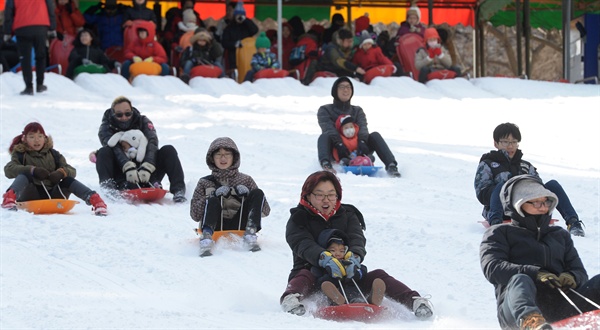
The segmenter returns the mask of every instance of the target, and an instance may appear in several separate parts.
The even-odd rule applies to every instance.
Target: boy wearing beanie
[[[269,68],[278,69],[281,67],[274,53],[270,52],[271,43],[267,36],[265,32],[261,32],[257,38],[255,44],[257,51],[253,56],[251,62],[251,70],[248,71],[245,77],[244,81],[253,81],[254,74],[261,70]]]

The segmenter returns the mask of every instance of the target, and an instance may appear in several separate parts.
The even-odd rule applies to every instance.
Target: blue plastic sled
[[[376,176],[378,172],[382,167],[380,166],[343,166],[341,167],[344,173],[349,172],[350,172],[356,175]]]

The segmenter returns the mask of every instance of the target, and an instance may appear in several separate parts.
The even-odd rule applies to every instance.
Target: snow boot
[[[285,296],[281,303],[282,308],[284,312],[289,313],[296,315],[301,316],[305,314],[306,310],[304,306],[299,299],[302,295],[298,293],[292,293],[294,294],[289,294]]]
[[[6,191],[6,192],[3,196],[2,208],[7,209],[13,211],[17,211],[16,196],[14,190],[10,189]]]
[[[106,216],[107,214],[107,206],[98,193],[93,193],[89,198],[87,202],[88,205],[92,205],[92,209],[94,212],[96,216]]]
[[[34,95],[33,87],[27,87],[22,91],[21,90],[20,95],[32,95],[30,96]]]
[[[566,222],[568,223],[567,228],[571,235],[576,236],[584,237],[585,233],[583,227],[582,228],[583,222],[576,218],[573,218]]]
[[[344,296],[342,295],[338,289],[332,282],[328,281],[324,281],[321,286],[321,289],[326,296],[336,305],[342,305],[346,303]]]
[[[399,172],[396,164],[392,163],[387,166],[386,170],[389,176],[399,178],[401,177],[401,174]]]
[[[44,84],[40,84],[36,86],[36,91],[37,93],[41,93],[47,91],[47,86],[43,85]]]
[[[413,311],[416,317],[422,320],[430,319],[433,315],[433,306],[429,300],[429,297],[413,297],[414,300],[413,305]]]
[[[553,330],[552,326],[546,322],[545,318],[539,313],[533,312],[523,317],[520,321],[519,330]]]
[[[330,161],[328,160],[324,160],[322,161],[321,162],[321,166],[323,170],[331,172],[335,174],[336,172],[333,168],[333,167]]]
[[[200,241],[200,257],[212,256],[212,248],[214,247],[215,243],[212,238],[212,234],[207,231],[203,231],[202,233],[202,237]]]
[[[179,191],[180,192],[176,192],[173,197],[173,202],[176,203],[185,203],[187,200],[185,196],[185,192]]]
[[[377,278],[373,281],[372,286],[371,293],[369,297],[369,303],[375,305],[380,306],[382,303],[385,294],[386,288],[385,282],[381,279]]]
[[[245,232],[243,238],[244,244],[246,248],[250,251],[255,252],[260,251],[261,249],[257,242],[256,228],[252,227],[248,227]]]

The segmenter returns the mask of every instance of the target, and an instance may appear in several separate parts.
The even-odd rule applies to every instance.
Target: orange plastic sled
[[[314,313],[314,316],[323,319],[339,321],[356,321],[367,322],[374,321],[381,317],[385,309],[385,307],[364,303],[350,303],[352,304],[347,304],[335,306],[326,306],[319,309]]]
[[[241,237],[243,236],[245,231],[243,230],[220,230],[222,231],[217,231],[213,232],[212,238],[215,242],[221,238],[226,238],[232,236],[237,236]],[[200,235],[201,231],[198,228],[194,229],[196,233]]]
[[[18,208],[36,214],[60,214],[68,212],[79,202],[73,200],[63,199],[43,199],[41,200],[34,200],[22,202],[18,202]]]
[[[160,64],[153,62],[140,62],[136,63],[132,63],[129,69],[130,72],[131,80],[137,76],[141,74],[151,75],[156,76],[161,74],[162,68]]]
[[[159,188],[140,188],[134,189],[126,190],[122,192],[122,196],[126,199],[133,202],[136,201],[140,201],[151,202],[159,200],[163,198],[167,192],[167,190]]]

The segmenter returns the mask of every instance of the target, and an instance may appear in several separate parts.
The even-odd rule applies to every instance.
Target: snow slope
[[[479,224],[481,207],[473,191],[474,174],[481,154],[493,148],[492,131],[500,122],[515,122],[522,129],[524,157],[536,165],[544,180],[557,179],[564,186],[586,227],[587,236],[573,238],[590,276],[600,273],[600,129],[600,87],[591,85],[578,85],[499,78],[460,79],[419,84],[407,78],[376,78],[371,85],[356,83],[353,104],[361,105],[367,114],[370,130],[381,132],[396,156],[403,178],[369,178],[340,173],[345,202],[356,205],[366,217],[367,257],[364,263],[371,269],[382,268],[422,294],[430,294],[437,312],[434,321],[418,322],[405,309],[388,299],[383,303],[395,313],[395,317],[375,324],[339,323],[285,314],[280,310],[279,298],[286,285],[293,258],[284,236],[290,208],[297,204],[303,179],[318,169],[316,143],[320,130],[315,116],[319,106],[331,102],[332,78],[319,78],[308,88],[289,78],[238,84],[228,79],[193,79],[189,86],[174,77],[138,77],[131,85],[118,75],[81,75],[74,82],[53,73],[46,76],[49,92],[31,97],[17,95],[24,87],[20,74],[0,74],[0,163],[7,164],[9,143],[29,121],[41,121],[57,148],[78,171],[78,179],[94,189],[99,189],[94,165],[87,160],[88,153],[99,147],[97,132],[102,114],[116,96],[125,95],[156,125],[161,143],[175,145],[184,167],[189,199],[199,178],[210,173],[205,163],[206,150],[214,138],[227,135],[235,140],[242,154],[241,171],[251,175],[264,191],[273,209],[258,237],[263,250],[254,254],[220,242],[215,257],[198,258],[198,238],[192,230],[196,225],[189,216],[189,203],[175,206],[168,197],[160,204],[131,205],[121,201],[108,201],[109,217],[93,217],[90,208],[81,202],[67,215],[38,215],[0,210],[0,328],[129,328],[133,329],[264,328],[360,328],[471,329],[498,328],[493,287],[484,278],[479,266],[478,249],[484,228]],[[1,177],[0,190],[5,191],[12,181]]]

